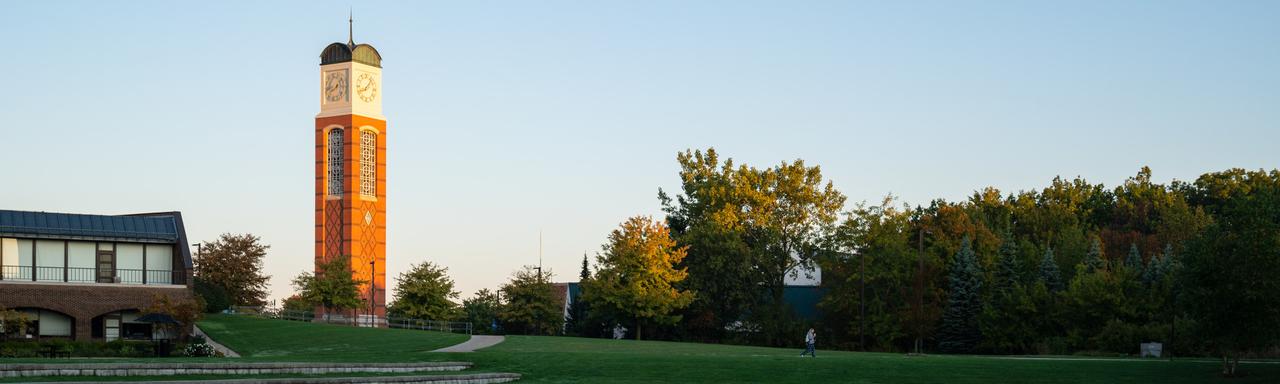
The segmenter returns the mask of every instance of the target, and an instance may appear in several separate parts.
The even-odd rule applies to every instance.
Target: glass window
[[[377,183],[376,164],[377,159],[376,155],[377,135],[374,131],[365,130],[361,132],[361,165],[360,170],[361,190],[361,194],[367,196],[376,196],[376,181]]]
[[[336,128],[328,131],[327,159],[328,194],[331,196],[341,196],[343,191],[343,155],[342,151],[343,143],[343,130]]]

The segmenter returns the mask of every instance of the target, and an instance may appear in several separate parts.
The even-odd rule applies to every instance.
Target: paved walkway
[[[463,343],[440,349],[435,350],[432,352],[471,352],[498,344],[504,341],[505,337],[503,336],[481,335],[472,335],[469,340]]]
[[[213,340],[198,327],[193,325],[194,330],[193,334],[205,337],[206,343],[213,347],[215,351],[222,352],[225,357],[241,357],[238,353]]]

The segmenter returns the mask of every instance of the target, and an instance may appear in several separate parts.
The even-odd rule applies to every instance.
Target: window
[[[343,142],[343,130],[336,128],[330,130],[328,134],[327,163],[328,193],[331,196],[341,196],[343,191],[343,156],[342,152]]]
[[[361,166],[360,168],[361,194],[367,196],[376,196],[376,163],[377,159],[376,155],[377,137],[377,133],[367,130],[361,131]]]

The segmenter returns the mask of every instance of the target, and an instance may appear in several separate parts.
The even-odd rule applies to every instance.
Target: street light
[[[923,307],[924,273],[924,252],[923,241],[925,233],[930,232],[922,227],[918,231],[918,270],[916,274],[916,329],[915,352],[917,355],[921,354],[923,334],[924,311]]]
[[[371,277],[370,282],[370,323],[371,327],[376,327],[376,314],[375,310],[376,306],[376,299],[375,294],[376,290],[375,275],[376,271],[375,268],[376,258],[370,259],[370,273]]]

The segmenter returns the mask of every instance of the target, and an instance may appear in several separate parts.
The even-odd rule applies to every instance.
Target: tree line
[[[1193,181],[1153,182],[1148,167],[1112,189],[1080,178],[1054,178],[1045,188],[1007,193],[993,188],[982,188],[960,202],[938,199],[912,207],[891,196],[878,202],[850,204],[817,167],[796,159],[765,168],[738,164],[710,149],[679,152],[679,191],[658,191],[665,218],[632,217],[611,232],[591,268],[585,256],[580,276],[581,298],[570,309],[567,323],[549,271],[525,267],[496,290],[484,289],[460,303],[446,268],[426,261],[397,276],[399,286],[389,310],[409,317],[470,320],[479,330],[513,333],[610,336],[613,329],[625,327],[632,337],[781,346],[797,346],[805,328],[818,328],[825,346],[852,350],[1014,354],[1136,354],[1140,342],[1163,342],[1166,353],[1223,356],[1224,373],[1232,374],[1241,356],[1276,353],[1280,332],[1280,251],[1280,171],[1231,169],[1202,175]],[[801,319],[783,297],[786,275],[810,266],[822,269],[820,316],[815,321]],[[226,292],[251,296],[257,291],[226,288]]]

